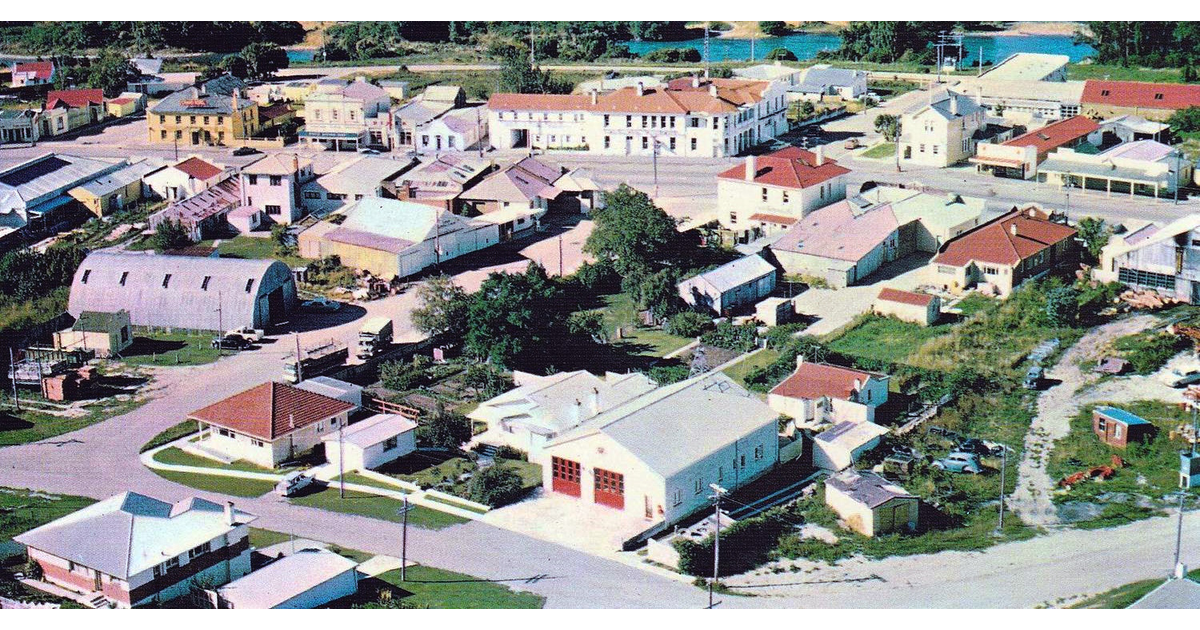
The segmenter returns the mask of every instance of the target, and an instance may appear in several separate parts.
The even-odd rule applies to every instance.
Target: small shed
[[[861,456],[878,446],[882,436],[888,434],[888,429],[869,421],[858,422],[842,421],[815,436],[813,440],[813,465],[817,468],[837,471],[850,467]]]
[[[883,287],[873,305],[874,312],[881,315],[893,316],[901,320],[911,322],[923,326],[933,325],[940,317],[941,309],[940,297],[932,295]]]
[[[1150,422],[1128,411],[1113,407],[1096,407],[1093,412],[1093,430],[1102,442],[1115,447],[1124,448],[1131,442],[1143,442],[1152,440],[1158,429]]]
[[[342,433],[334,432],[326,435],[323,439],[327,461],[332,465],[343,467],[346,471],[373,469],[415,451],[416,422],[396,414],[378,414],[343,429]]]
[[[82,311],[72,327],[53,334],[54,348],[60,350],[84,350],[95,351],[97,357],[106,358],[117,355],[132,344],[133,339],[129,311],[119,310],[114,312]]]
[[[227,609],[312,609],[352,595],[358,591],[357,563],[331,551],[323,549],[302,549],[208,593],[216,608]]]
[[[903,488],[872,472],[847,470],[830,477],[825,484],[825,504],[837,513],[846,527],[869,537],[892,532],[916,531],[918,519],[919,499]]]
[[[227,216],[229,224],[241,234],[248,234],[259,229],[265,223],[265,214],[258,208],[251,206],[243,206],[231,211]]]
[[[300,389],[352,404],[357,408],[361,408],[363,403],[363,387],[352,383],[326,376],[316,376],[305,380],[294,386]]]
[[[763,300],[756,305],[756,319],[768,326],[776,326],[789,323],[794,317],[796,313],[793,299],[778,297],[770,297]]]

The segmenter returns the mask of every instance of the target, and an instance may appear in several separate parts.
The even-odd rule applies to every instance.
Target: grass
[[[275,486],[274,482],[221,476],[157,470],[152,470],[155,474],[170,481],[201,490],[242,497],[258,497],[272,491]]]
[[[275,472],[274,470],[265,468],[244,460],[238,460],[228,464],[224,464],[218,461],[186,452],[176,447],[170,447],[160,451],[152,457],[156,461],[165,464],[250,472],[267,473]]]
[[[1182,70],[1178,68],[1163,68],[1159,69],[1138,67],[1128,67],[1112,65],[1090,64],[1068,64],[1068,75],[1071,80],[1102,79],[1126,81],[1182,83]]]
[[[669,334],[657,329],[640,328],[635,325],[638,318],[638,309],[632,297],[624,293],[601,296],[605,306],[599,309],[603,316],[604,328],[614,336],[617,328],[623,328],[623,339],[615,342],[614,346],[636,347],[634,354],[660,357],[683,347],[693,340]]]
[[[532,593],[515,591],[503,584],[428,566],[414,566],[407,569],[407,581],[400,581],[400,570],[385,572],[379,576],[381,580],[399,589],[404,602],[419,608],[453,609],[538,609],[544,606],[545,598]]]
[[[859,157],[874,159],[880,159],[896,156],[896,143],[892,142],[886,142],[877,145],[861,153]]]
[[[767,348],[748,358],[724,370],[724,374],[745,388],[747,386],[745,379],[748,373],[752,370],[768,366],[779,358],[780,354],[778,350],[771,348]]]
[[[963,317],[968,317],[980,311],[992,308],[996,303],[995,298],[990,298],[978,293],[972,293],[959,301],[956,306],[962,313]]]
[[[84,508],[94,503],[93,499],[86,497],[50,494],[20,489],[0,487],[0,542],[9,543],[13,537]],[[64,608],[82,608],[76,602],[52,596],[14,581],[11,573],[20,570],[25,561],[24,552],[5,558],[0,556],[0,593],[10,597],[14,595],[24,601],[57,603]]]
[[[334,478],[330,485],[336,486],[337,482],[344,478],[346,483],[363,485],[402,493],[407,492],[405,489],[395,484],[387,483],[353,472],[349,472],[339,477]]]
[[[39,441],[72,432],[132,411],[146,402],[145,398],[133,397],[121,400],[111,397],[104,398],[84,407],[85,413],[75,416],[59,415],[36,409],[28,404],[29,399],[42,399],[25,392],[21,394],[23,402],[22,410],[16,410],[8,405],[9,401],[8,397],[0,397],[5,402],[5,408],[0,411],[0,446],[16,445]]]
[[[1146,331],[1115,339],[1111,347],[1123,358],[1128,359],[1135,374],[1150,374],[1163,367],[1171,358],[1191,345],[1188,339],[1165,331]]]
[[[255,528],[249,528],[249,541],[252,546],[259,549],[280,543],[292,540],[293,536],[286,533],[263,529]]]
[[[829,343],[830,349],[843,354],[893,363],[904,363],[915,350],[931,339],[949,333],[952,327],[946,324],[925,327],[891,317],[868,314],[860,317],[841,335]]]
[[[449,506],[465,510],[479,514],[485,514],[486,510],[480,509],[472,505],[470,505],[457,501],[444,498],[437,496],[427,495],[425,499]]]
[[[340,498],[338,490],[334,485],[318,492],[290,499],[293,504],[320,509],[394,522],[402,522],[400,511],[403,506],[403,501],[360,492],[347,491],[345,500]],[[441,529],[452,525],[466,523],[467,519],[419,506],[415,506],[408,512],[408,521],[410,525],[427,529]]]
[[[0,332],[17,331],[47,322],[66,310],[69,294],[69,287],[57,287],[46,296],[20,302],[10,299],[0,299]]]
[[[190,420],[185,420],[166,429],[155,436],[141,447],[139,452],[143,453],[181,438],[199,431],[198,422]]]
[[[278,259],[291,266],[305,266],[313,261],[297,256],[279,255],[276,250],[275,243],[272,239],[246,236],[238,236],[230,239],[221,239],[218,248],[219,255],[223,257],[249,259]],[[211,246],[216,242],[212,240],[207,240],[199,243],[200,246]]]
[[[1127,608],[1163,583],[1164,579],[1152,579],[1130,583],[1093,596],[1071,605],[1071,609],[1123,609]],[[1200,570],[1194,570],[1187,574],[1188,579],[1200,580]]]
[[[134,336],[133,344],[122,353],[122,361],[132,365],[153,366],[192,366],[210,364],[219,358],[218,349],[210,347],[214,334],[178,330],[171,332],[145,332]]]

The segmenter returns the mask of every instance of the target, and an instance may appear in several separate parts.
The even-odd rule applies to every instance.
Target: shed
[[[363,470],[376,468],[415,451],[416,422],[402,416],[393,414],[378,414],[347,427],[341,432],[333,432],[324,436],[326,458],[332,466],[340,466],[347,470]]]
[[[738,259],[709,271],[678,283],[677,288],[682,299],[695,309],[712,311],[719,315],[741,306],[754,303],[770,295],[776,286],[777,270],[774,266],[759,255],[755,254]]]
[[[357,408],[362,408],[363,387],[341,380],[326,376],[316,376],[305,380],[294,386],[300,389],[352,404]]]
[[[872,472],[847,470],[830,477],[825,484],[825,504],[837,513],[846,527],[869,537],[890,532],[913,531],[917,528],[919,500],[903,488]]]
[[[881,436],[888,434],[888,429],[869,421],[861,422],[842,421],[815,436],[813,440],[813,467],[828,470],[842,470],[851,466],[862,455],[878,446]]]
[[[755,317],[764,324],[768,326],[776,326],[789,323],[794,317],[796,313],[794,300],[790,298],[770,297],[763,300],[756,305]]]
[[[878,314],[888,316],[893,316],[901,320],[911,322],[923,326],[931,325],[939,319],[941,311],[940,297],[928,294],[906,291],[889,288],[882,288],[873,306],[873,311]]]
[[[95,351],[97,357],[106,358],[118,354],[132,344],[132,339],[130,315],[125,309],[112,312],[82,311],[71,328],[56,332],[53,336],[54,348],[62,350],[88,350]]]
[[[358,589],[357,563],[334,552],[322,549],[303,549],[208,593],[219,609],[311,609],[354,594]]]
[[[1115,447],[1124,448],[1131,442],[1143,442],[1152,440],[1158,429],[1150,422],[1128,411],[1113,407],[1098,407],[1093,410],[1093,430],[1102,442]]]
[[[223,330],[240,327],[266,328],[286,320],[296,300],[296,290],[290,270],[284,263],[272,260],[210,258],[108,251],[97,251],[88,255],[77,269],[71,287],[68,311],[77,318],[85,311],[114,312],[124,309],[129,312],[131,323],[136,326],[156,326],[206,330]]]

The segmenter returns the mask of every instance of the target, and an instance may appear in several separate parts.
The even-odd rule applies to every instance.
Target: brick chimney
[[[692,75],[691,80],[691,84],[693,88],[700,88],[700,80],[698,75]]]
[[[224,509],[225,520],[227,525],[232,526],[236,524],[234,506],[233,502],[226,502]]]
[[[752,155],[746,156],[744,179],[748,182],[753,182],[756,176],[757,172],[756,158]]]
[[[598,90],[594,89],[590,92],[591,105],[597,105],[598,101]]]
[[[796,364],[797,368],[801,367],[806,361],[806,357],[802,354],[801,354],[796,357]]]
[[[600,396],[598,388],[592,388],[591,401],[592,414],[596,415],[600,413]]]
[[[718,89],[716,84],[710,83],[709,86],[709,92],[712,97],[718,97]]]
[[[956,94],[952,93],[948,93],[950,98],[950,113],[955,116],[959,115],[959,109],[958,98]]]

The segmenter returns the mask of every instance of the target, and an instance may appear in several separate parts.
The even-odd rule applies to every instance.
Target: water
[[[1074,44],[1070,35],[998,35],[994,36],[965,36],[964,41],[964,62],[970,65],[977,64],[981,47],[984,61],[996,63],[1017,52],[1030,52],[1069,55],[1071,62],[1078,62],[1095,52],[1089,45]],[[796,34],[779,37],[762,38],[755,41],[755,58],[760,60],[771,50],[782,47],[792,51],[799,60],[813,59],[820,50],[834,51],[841,46],[841,39],[839,35],[824,33]],[[711,37],[709,45],[711,61],[744,61],[750,58],[751,40]],[[693,48],[703,52],[703,38],[673,42],[658,42],[636,41],[625,42],[632,52],[640,54],[663,48]]]
[[[290,63],[305,63],[310,62],[315,58],[316,51],[311,49],[287,49],[286,51]]]

